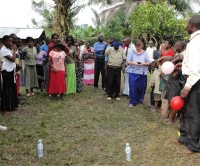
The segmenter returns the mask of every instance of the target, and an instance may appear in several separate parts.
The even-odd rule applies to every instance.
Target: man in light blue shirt
[[[50,40],[51,39],[47,38],[46,37],[45,42],[40,48],[40,50],[41,50],[47,53],[48,47],[49,42],[50,44]]]
[[[95,62],[95,67],[94,84],[94,88],[97,89],[98,89],[98,84],[100,72],[101,72],[102,80],[102,87],[105,91],[105,57],[102,53],[105,47],[106,43],[106,42],[103,41],[103,35],[99,34],[98,37],[98,42],[95,43],[93,47],[94,48],[94,52],[96,57]]]

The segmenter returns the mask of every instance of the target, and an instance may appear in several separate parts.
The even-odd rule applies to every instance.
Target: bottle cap
[[[126,146],[129,146],[129,143],[126,143]]]
[[[42,142],[41,138],[40,140],[39,138],[38,142]]]

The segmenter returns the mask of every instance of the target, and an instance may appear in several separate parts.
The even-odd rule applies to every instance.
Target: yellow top
[[[114,49],[114,47],[110,47],[110,48],[106,50],[105,55],[107,55],[109,57],[107,65],[108,64],[109,66],[120,67],[121,67],[123,60],[127,59],[126,58],[126,56],[124,50],[121,48],[120,48],[117,50]]]

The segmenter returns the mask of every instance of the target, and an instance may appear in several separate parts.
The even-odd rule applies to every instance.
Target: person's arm
[[[172,63],[176,63],[176,62],[181,60],[182,61],[184,57],[182,54],[178,54],[180,55],[176,55],[178,56],[171,61]]]
[[[142,66],[150,66],[151,62],[150,64],[150,60],[148,55],[145,51],[144,55],[145,57],[145,62],[140,62],[142,63],[138,65]]]
[[[106,44],[102,52],[102,55],[106,55],[108,54],[105,54],[105,52],[107,48],[107,47],[110,43],[110,41],[109,39],[106,43]]]
[[[131,65],[138,66],[138,63],[137,62],[133,62],[133,55],[134,57],[133,53],[129,53],[131,54],[128,54],[126,64]]]
[[[15,62],[16,56],[16,51],[17,49],[15,45],[13,44],[12,48],[13,52],[13,56],[12,57],[9,55],[5,55],[4,57],[10,61],[13,62]]]
[[[108,56],[109,56],[111,49],[112,48],[108,48],[105,52],[105,55]]]
[[[151,87],[155,86],[155,78],[156,72],[154,71],[152,76],[150,80],[149,86]]]
[[[49,64],[50,66],[53,70],[56,75],[57,71],[54,67],[52,61],[51,51],[49,54]]]
[[[189,56],[188,61],[189,65],[188,63],[189,69],[188,76],[185,86],[181,92],[181,97],[185,98],[186,97],[193,86],[199,79],[199,74],[200,58],[198,58],[199,52],[200,54],[200,49],[196,43],[191,43],[188,50],[190,51],[188,52]]]
[[[67,77],[67,73],[66,60],[65,60],[67,56],[67,55],[64,51],[65,57],[64,61],[65,73],[65,79]]]
[[[156,60],[157,66],[161,66],[161,61],[166,57],[162,57]]]
[[[77,49],[77,57],[79,58],[80,53],[80,49],[78,47]]]
[[[122,50],[122,60],[123,58],[122,67],[122,71],[124,74],[126,63],[126,56],[124,50]]]

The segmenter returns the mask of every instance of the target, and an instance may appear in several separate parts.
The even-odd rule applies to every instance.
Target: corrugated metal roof
[[[31,28],[20,28],[4,27],[0,27],[0,38],[1,38],[5,35],[9,35],[13,33],[17,35],[18,37],[22,39],[26,39],[28,37],[33,37],[33,39],[36,39],[40,37],[44,30],[45,29]]]

